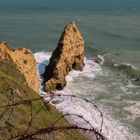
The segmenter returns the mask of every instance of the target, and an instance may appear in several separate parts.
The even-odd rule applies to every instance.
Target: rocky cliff
[[[84,66],[84,40],[82,36],[75,23],[73,22],[71,22],[65,27],[60,39],[57,47],[52,54],[50,61],[48,66],[46,66],[44,74],[43,74],[45,86],[45,91],[50,92],[51,92],[56,89],[59,90],[63,89],[66,84],[65,76],[73,69],[76,70],[82,70]]]
[[[0,42],[0,60],[12,60],[15,65],[16,65],[19,70],[25,77],[26,81],[30,88],[31,87],[34,91],[38,92],[39,84],[38,76],[37,75],[36,64],[35,59],[30,49],[22,48],[17,49],[13,49],[9,47],[8,46],[5,42]]]

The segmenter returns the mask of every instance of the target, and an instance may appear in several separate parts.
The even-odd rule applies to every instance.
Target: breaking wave
[[[130,76],[132,77],[130,78],[136,78],[138,81],[140,77],[140,70],[133,65],[132,64],[121,62],[123,63],[118,64],[120,63],[116,64],[114,64],[114,68],[116,68],[120,70],[122,70]]]

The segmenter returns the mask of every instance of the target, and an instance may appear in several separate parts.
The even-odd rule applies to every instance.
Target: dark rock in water
[[[103,61],[99,58],[97,58],[93,60],[95,61],[95,62],[99,64]]]
[[[138,78],[136,78],[135,81],[139,81],[140,79]]]
[[[115,53],[115,55],[121,55],[119,53]]]
[[[96,55],[98,56],[94,57],[94,59],[92,59],[96,62],[95,63],[101,64],[102,65],[104,61],[104,60],[100,55]]]
[[[58,104],[62,102],[59,100],[52,100],[51,103],[54,104]]]
[[[82,36],[80,32],[74,22],[70,22],[65,28],[62,34],[57,47],[52,54],[50,61],[48,66],[46,66],[44,74],[43,73],[45,87],[45,91],[50,92],[56,89],[58,90],[62,90],[66,85],[66,81],[65,78],[66,76],[72,69],[77,70],[82,70],[84,66],[84,41]]]
[[[139,78],[134,78],[136,79],[132,79],[132,81],[136,81],[136,82],[140,80]]]

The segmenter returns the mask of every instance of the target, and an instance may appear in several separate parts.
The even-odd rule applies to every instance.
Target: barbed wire
[[[97,140],[107,140],[107,139],[102,133],[103,119],[103,115],[100,109],[94,104],[90,101],[81,97],[74,95],[53,94],[49,94],[46,96],[51,98],[50,99],[46,101],[42,98],[44,97],[31,98],[28,96],[27,95],[28,98],[24,100],[18,99],[20,100],[17,100],[15,91],[9,84],[10,90],[10,94],[8,101],[5,105],[1,105],[0,108],[0,118],[3,119],[5,126],[0,127],[0,133],[2,133],[2,131],[8,131],[9,133],[9,140],[14,140],[37,139],[43,139],[42,137],[39,137],[44,135],[44,139],[45,138],[45,135],[43,134],[49,134],[56,131],[63,130],[80,130],[84,132],[91,132],[95,135]],[[99,112],[102,119],[101,120],[101,126],[100,130],[98,130],[92,126],[92,124],[81,115],[75,114],[71,114],[69,113],[63,114],[59,117],[53,122],[52,121],[51,125],[45,128],[39,128],[36,130],[31,129],[34,122],[33,121],[40,112],[44,107],[48,110],[48,105],[53,99],[53,98],[57,96],[58,97],[65,96],[74,98],[78,98],[83,100],[88,103],[92,104],[95,109]],[[23,104],[28,104],[30,108],[30,117],[29,122],[27,119],[28,124],[26,129],[19,133],[14,133],[15,126],[11,123],[12,119],[12,115],[17,106],[22,105]],[[59,126],[57,125],[61,120],[67,118],[65,117],[70,117],[73,116],[77,117],[87,124],[90,127],[88,128],[79,126],[76,124],[70,125],[70,124]],[[34,112],[33,111],[33,102],[37,102],[35,101],[40,101],[42,102],[42,106]]]

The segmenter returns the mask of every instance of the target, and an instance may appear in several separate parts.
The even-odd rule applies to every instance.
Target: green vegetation
[[[10,138],[25,133],[23,132],[28,133],[44,128],[51,127],[54,122],[59,118],[61,117],[61,113],[54,107],[48,103],[46,107],[39,95],[32,90],[26,83],[24,76],[17,70],[15,66],[12,62],[8,60],[8,61],[4,60],[6,61],[0,61],[0,139],[4,140],[5,139],[12,139]],[[55,131],[49,134],[41,135],[36,136],[36,138],[41,139],[45,138],[45,140],[86,140],[87,138],[75,130],[58,130],[60,131]],[[61,119],[56,125],[57,126],[63,126],[68,125],[68,123],[65,119]],[[29,123],[34,114],[36,114],[31,123],[32,124]],[[38,99],[36,100],[32,101],[34,100],[32,99]],[[30,126],[29,129],[28,128],[27,130],[28,126]],[[15,104],[15,103],[19,103],[20,104]]]

